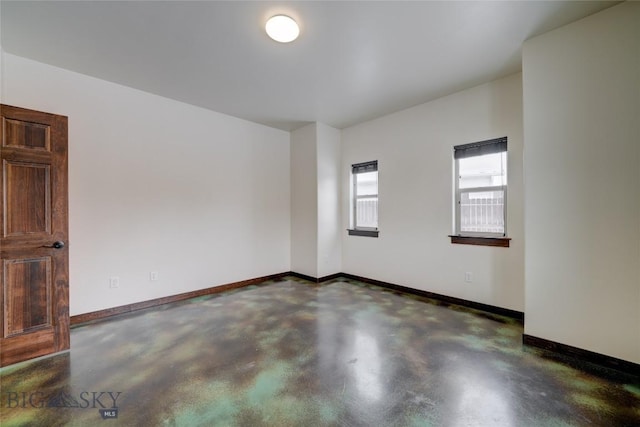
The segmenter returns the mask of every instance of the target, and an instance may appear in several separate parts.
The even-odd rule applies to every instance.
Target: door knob
[[[49,248],[60,249],[64,248],[65,244],[63,241],[56,241],[51,245],[47,246],[47,245],[42,246],[42,247]]]

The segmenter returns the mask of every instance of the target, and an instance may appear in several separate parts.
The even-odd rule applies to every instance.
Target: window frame
[[[487,154],[500,153],[504,152],[506,160],[504,169],[509,177],[508,171],[509,167],[507,137],[506,137],[492,139],[469,144],[459,145],[453,147],[454,157],[454,202],[455,206],[454,219],[454,234],[450,235],[452,243],[508,247],[511,239],[507,237],[507,225],[508,180],[501,185],[463,188],[460,188],[460,158],[476,157]],[[503,232],[485,232],[461,231],[461,203],[463,194],[487,192],[493,191],[502,191],[503,195]],[[461,155],[456,155],[456,151],[465,151],[465,149],[479,154]]]
[[[378,203],[376,209],[378,214],[379,200],[379,181],[378,160],[353,164],[351,165],[351,195],[350,199],[351,207],[351,219],[350,217],[351,226],[348,230],[349,235],[353,235],[369,237],[378,237],[379,233],[379,227],[372,227],[358,226],[357,221],[357,200],[362,199],[375,198]],[[375,195],[370,194],[364,195],[358,195],[358,188],[357,175],[370,172],[376,172],[376,187],[378,187]]]

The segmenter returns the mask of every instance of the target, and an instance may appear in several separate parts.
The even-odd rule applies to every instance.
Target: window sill
[[[347,229],[349,236],[353,236],[374,237],[377,238],[379,234],[379,230],[372,230],[352,229]]]
[[[485,237],[471,236],[449,235],[452,244],[458,244],[477,245],[482,246],[505,247],[509,247],[511,238],[503,237]]]

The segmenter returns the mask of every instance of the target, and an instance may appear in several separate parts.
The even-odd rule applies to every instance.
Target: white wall
[[[315,122],[291,132],[291,221],[291,270],[295,272],[318,278],[318,269],[317,259],[318,251],[318,200],[316,138],[317,127]]]
[[[525,333],[550,340],[640,363],[640,7],[639,3],[627,2],[528,41],[523,45],[526,196],[526,316]]]
[[[70,240],[70,310],[73,315],[290,270],[289,134],[284,132],[4,53],[2,84],[3,103],[69,116]],[[109,289],[109,276],[120,276],[120,289]],[[159,271],[159,281],[149,282],[149,271]]]
[[[291,267],[294,272],[318,278],[341,272],[340,197],[340,131],[321,123],[315,122],[291,132]]]
[[[379,160],[379,238],[342,235],[344,272],[415,288],[520,311],[524,310],[524,258],[522,156],[522,91],[521,74],[517,74],[343,130],[342,135],[342,171],[349,171],[352,163]],[[510,249],[451,244],[448,235],[452,233],[453,215],[453,146],[503,136],[508,136],[508,236],[512,238]],[[349,206],[349,174],[345,173],[342,180],[342,201],[345,207]],[[343,210],[343,230],[349,226],[348,208]],[[473,273],[473,283],[464,283],[464,272]]]
[[[339,130],[321,123],[317,123],[317,133],[318,213],[318,277],[324,277],[341,272],[342,268],[341,233],[345,230],[342,228],[340,194],[341,180],[341,134]]]

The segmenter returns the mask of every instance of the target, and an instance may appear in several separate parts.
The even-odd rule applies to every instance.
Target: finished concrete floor
[[[640,426],[640,384],[637,377],[586,366],[577,369],[522,344],[522,325],[511,319],[407,295],[349,280],[338,279],[319,285],[292,277],[238,290],[145,310],[73,328],[69,352],[0,369],[1,400],[0,423],[3,427],[16,426],[496,426]]]

